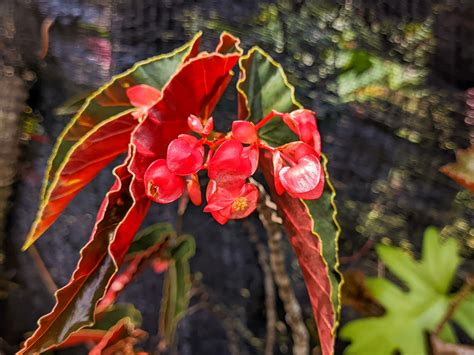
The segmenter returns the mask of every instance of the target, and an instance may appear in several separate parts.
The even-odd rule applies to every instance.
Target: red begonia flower
[[[291,196],[295,198],[312,199],[316,199],[320,197],[324,188],[324,171],[319,160],[319,155],[312,147],[305,143],[301,142],[292,142],[280,148],[282,155],[282,161],[279,157],[274,158],[275,180],[275,186],[281,185],[287,192]],[[285,159],[289,159],[289,166],[284,166],[279,169],[279,165]]]
[[[169,170],[165,159],[158,159],[149,166],[144,175],[144,182],[147,196],[152,200],[158,203],[169,203],[174,201],[182,195],[184,191],[184,179]]]
[[[136,107],[141,108],[149,108],[155,105],[161,97],[161,92],[157,89],[148,85],[142,84],[140,85],[136,85],[131,87],[126,90],[127,97],[129,98],[131,104]]]
[[[233,121],[232,126],[232,137],[242,143],[247,144],[253,144],[258,142],[258,135],[257,130],[255,126],[252,122],[247,121],[237,120],[238,121]]]
[[[197,205],[197,206],[201,204],[202,202],[201,190],[198,176],[197,174],[193,174],[188,178],[186,180],[186,186],[189,197],[193,204]]]
[[[214,153],[208,164],[208,174],[209,178],[215,180],[219,185],[228,189],[232,189],[234,186],[239,185],[247,178],[252,175],[253,165],[250,157],[243,154],[244,148],[242,144],[236,140],[231,139],[221,144]]]
[[[202,167],[204,156],[204,147],[196,137],[187,134],[183,134],[169,143],[167,154],[167,163],[169,170],[178,175],[190,175],[199,171]]]
[[[250,176],[254,174],[258,167],[259,155],[259,150],[258,145],[254,144],[243,148],[242,157],[246,158],[250,161],[251,165],[251,169]]]
[[[300,109],[292,112],[283,116],[283,120],[288,126],[291,130],[297,134],[301,141],[310,145],[320,154],[321,150],[321,140],[319,132],[317,127],[316,118],[313,111],[308,110],[304,109]]]
[[[194,115],[190,115],[188,118],[188,126],[190,129],[192,131],[199,134],[208,135],[213,131],[214,127],[213,118],[211,117],[207,120],[204,126],[202,124],[201,119]]]
[[[220,187],[214,180],[210,180],[206,193],[208,204],[204,209],[205,212],[210,212],[213,217],[221,224],[225,224],[230,219],[241,219],[246,217],[252,213],[256,209],[258,197],[258,190],[255,185],[249,183],[245,183],[238,189],[234,188],[230,190]]]

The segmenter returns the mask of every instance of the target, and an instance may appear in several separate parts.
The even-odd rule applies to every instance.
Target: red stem
[[[278,117],[281,118],[285,115],[275,110],[272,110],[270,113],[257,123],[255,127],[258,130],[269,121],[274,117]]]

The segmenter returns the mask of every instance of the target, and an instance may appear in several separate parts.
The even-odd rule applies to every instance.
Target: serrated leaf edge
[[[246,117],[239,117],[239,119],[245,119],[249,117],[250,113],[250,108],[247,96],[242,88],[242,85],[247,78],[247,74],[243,66],[243,61],[249,59],[254,52],[258,52],[270,62],[275,67],[276,67],[283,79],[284,84],[289,88],[292,101],[295,106],[301,109],[303,105],[297,101],[294,86],[289,82],[285,72],[281,64],[275,61],[271,56],[258,46],[253,46],[248,52],[239,59],[239,67],[241,75],[236,85],[237,91],[245,100],[247,115]],[[336,258],[336,263],[334,266],[334,270],[340,277],[340,282],[337,289],[338,303],[335,314],[335,322],[332,328],[332,335],[335,336],[337,328],[339,324],[339,319],[341,308],[341,292],[344,281],[343,277],[338,268],[339,266],[339,250],[338,243],[340,235],[342,231],[337,219],[337,209],[335,202],[336,192],[332,183],[329,179],[329,175],[327,167],[328,159],[324,154],[321,154],[323,161],[323,166],[325,174],[328,178],[326,182],[331,191],[331,197],[330,201],[333,209],[333,213],[332,220],[336,227],[335,246]],[[320,255],[326,267],[327,272],[330,272],[328,264],[323,254],[323,247],[322,239],[318,233],[313,228],[312,232],[318,239],[321,249]],[[303,199],[299,199],[304,205],[308,215],[314,225],[315,221],[314,220],[309,212],[309,208]],[[330,299],[332,299],[332,288],[331,286],[330,295]]]

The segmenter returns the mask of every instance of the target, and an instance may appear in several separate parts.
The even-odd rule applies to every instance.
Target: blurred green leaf
[[[111,306],[110,306],[104,311],[100,313],[96,316],[96,321],[91,329],[95,329],[108,330],[118,323],[121,319],[128,318],[131,323],[137,327],[140,327],[142,323],[142,316],[139,310],[135,308],[133,304],[116,304]]]
[[[189,293],[191,286],[189,260],[195,253],[195,242],[193,237],[188,235],[182,235],[176,241],[176,246],[171,249],[171,256],[165,278],[163,289],[163,294],[160,311],[160,335],[162,338],[162,344],[166,346],[173,343],[174,338],[178,322],[184,317],[189,303]]]
[[[377,248],[378,255],[392,273],[399,278],[409,290],[405,291],[398,286],[384,278],[373,278],[367,280],[367,286],[371,293],[386,308],[386,313],[380,317],[374,317],[352,321],[342,328],[340,334],[342,338],[352,341],[350,345],[346,350],[344,354],[392,354],[397,351],[405,355],[420,354],[427,354],[428,350],[426,346],[425,333],[434,330],[446,315],[453,297],[448,293],[457,269],[462,261],[459,255],[459,246],[453,238],[443,241],[435,227],[425,230],[422,257],[419,262],[400,248],[382,245]],[[472,313],[472,309],[467,313],[467,308],[472,305],[472,297],[468,297],[460,306],[453,319],[472,337],[474,327],[469,323],[468,318]],[[446,325],[439,336],[445,341],[456,342],[456,337],[450,325]]]

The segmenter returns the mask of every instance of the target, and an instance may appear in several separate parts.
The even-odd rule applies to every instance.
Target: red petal
[[[258,194],[258,190],[256,186],[250,183],[246,183],[241,190],[240,196],[235,199],[232,205],[231,215],[230,215],[229,219],[240,219],[244,218],[248,216],[255,210],[257,206]],[[244,204],[244,208],[240,209],[237,209],[240,201]]]
[[[205,124],[204,129],[202,133],[205,135],[209,135],[214,129],[214,122],[213,117],[210,117]]]
[[[202,167],[204,155],[204,148],[197,138],[192,136],[183,134],[169,143],[167,154],[167,161],[168,169],[178,175],[190,175],[199,171]]]
[[[321,177],[321,165],[319,161],[315,156],[308,155],[301,158],[295,166],[289,167],[284,167],[280,170],[279,175],[282,185],[292,197],[302,197],[301,194],[309,193],[318,187]]]
[[[174,201],[180,197],[184,191],[184,183],[183,178],[176,175],[169,170],[166,163],[166,160],[162,159],[158,159],[149,166],[145,173],[144,177],[146,193],[149,198],[158,203],[169,203]]]
[[[280,152],[276,151],[272,156],[273,162],[273,173],[274,179],[275,189],[278,195],[282,195],[285,190],[280,180],[279,173],[283,166],[283,160],[282,160]]]
[[[252,175],[252,165],[250,160],[242,157],[243,147],[241,143],[236,140],[228,140],[221,145],[215,152],[208,165],[208,174],[211,179],[215,179],[219,185],[229,185],[225,188],[230,188],[234,180],[243,180]]]
[[[187,120],[188,124],[188,126],[190,129],[192,131],[199,134],[203,133],[203,126],[200,119],[196,116],[194,115],[190,115]]]
[[[258,138],[257,131],[255,126],[252,122],[246,121],[237,120],[232,123],[232,134],[233,138],[234,138],[242,143],[247,144],[252,144],[257,142]]]
[[[127,89],[126,93],[132,105],[139,108],[149,108],[157,103],[161,96],[161,92],[157,89],[153,87],[148,85],[143,84],[134,86]]]
[[[317,127],[316,118],[313,111],[308,110],[304,109],[300,109],[292,112],[283,116],[283,120],[288,126],[292,130],[297,134],[302,141],[310,145],[320,154],[321,150],[321,141],[319,132]]]
[[[188,194],[190,199],[193,203],[193,204],[197,206],[201,204],[202,202],[201,188],[200,187],[199,179],[197,174],[193,174],[191,178],[192,179],[187,179],[186,184]]]
[[[231,211],[231,206],[226,207],[228,208],[219,211],[211,212],[211,214],[215,220],[219,223],[223,225],[224,224],[229,220],[229,218]]]
[[[244,148],[243,151],[242,156],[250,161],[251,165],[251,175],[253,175],[257,169],[258,168],[259,150],[257,145],[252,145]]]
[[[302,142],[298,141],[296,142],[292,142],[285,145],[279,148],[280,151],[291,158],[296,162],[300,160],[303,157],[307,155],[312,155],[318,158],[320,156],[316,150],[311,146]]]

